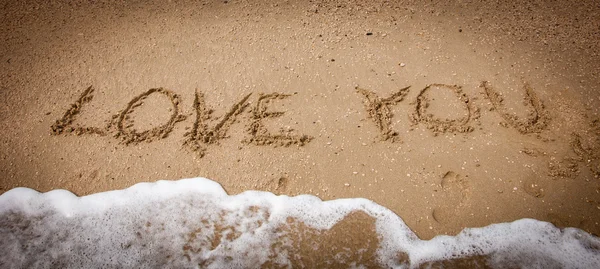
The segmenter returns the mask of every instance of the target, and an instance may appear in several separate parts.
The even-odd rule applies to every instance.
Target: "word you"
[[[84,105],[92,101],[94,88],[90,85],[69,108],[62,117],[51,126],[52,134],[73,133],[77,135],[92,134],[103,136],[111,134],[125,145],[159,140],[167,137],[177,123],[184,120],[188,117],[180,112],[180,96],[170,90],[162,88],[152,88],[130,100],[124,109],[110,119],[104,128],[79,126],[74,121]],[[464,133],[473,131],[472,122],[479,118],[479,110],[458,85],[431,84],[421,90],[412,104],[414,108],[409,117],[413,125],[422,124],[432,131],[435,135],[446,132],[455,132]],[[251,93],[244,96],[232,106],[219,120],[212,117],[213,111],[206,103],[204,93],[196,91],[193,106],[195,117],[191,130],[185,134],[184,146],[204,157],[208,145],[215,144],[226,137],[230,126],[235,123],[238,116],[250,106]],[[275,101],[290,98],[290,94],[274,93],[266,94],[260,93],[255,104],[249,110],[249,120],[246,127],[247,137],[241,141],[246,144],[279,146],[304,145],[312,141],[314,137],[307,135],[298,135],[291,129],[272,132],[265,127],[264,120],[282,116],[286,112],[269,110],[269,106]],[[546,126],[548,118],[543,105],[529,85],[525,83],[525,101],[531,107],[529,116],[522,120],[506,111],[501,95],[492,88],[489,82],[485,81],[480,84],[484,94],[491,103],[494,110],[501,114],[506,123],[524,134],[542,131]],[[364,96],[364,105],[369,117],[375,124],[379,131],[381,140],[395,142],[400,140],[398,133],[392,129],[392,107],[402,101],[409,92],[410,86],[401,89],[387,97],[381,97],[372,91],[356,86],[356,92]],[[130,116],[137,107],[141,106],[146,98],[152,94],[161,95],[170,101],[173,109],[168,121],[161,125],[147,130],[137,130]],[[428,112],[431,88],[450,90],[462,104],[466,115],[457,119],[438,118]]]

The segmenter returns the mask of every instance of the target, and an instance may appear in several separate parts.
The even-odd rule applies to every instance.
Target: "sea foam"
[[[0,196],[0,268],[166,268],[217,268],[312,267],[298,253],[297,237],[289,235],[307,233],[292,224],[299,222],[316,232],[318,241],[320,231],[326,231],[354,212],[363,212],[374,220],[378,243],[373,256],[366,259],[381,267],[394,268],[482,266],[496,268],[516,267],[539,268],[600,268],[600,239],[576,228],[560,229],[549,223],[530,219],[524,219],[509,223],[494,224],[486,227],[466,229],[456,236],[438,236],[430,240],[420,240],[397,215],[384,207],[365,199],[343,199],[327,201],[308,195],[292,197],[275,195],[267,192],[249,191],[236,195],[228,195],[218,183],[204,178],[194,178],[175,181],[160,181],[153,183],[140,183],[126,189],[78,197],[63,189],[42,193],[26,188],[13,189]],[[372,266],[363,264],[352,257],[366,254],[366,248],[351,252],[347,246],[333,246],[320,253],[335,260],[325,261],[325,267],[341,264],[357,268]],[[302,246],[308,248],[322,242],[310,243]],[[359,230],[348,233],[360,233],[365,231]]]

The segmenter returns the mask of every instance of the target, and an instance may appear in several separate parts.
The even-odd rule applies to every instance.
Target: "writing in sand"
[[[175,125],[189,117],[182,113],[180,96],[171,90],[160,88],[152,88],[131,99],[124,109],[108,120],[103,128],[82,126],[76,122],[77,116],[88,102],[92,102],[94,89],[91,85],[80,96],[52,126],[52,134],[73,133],[77,135],[92,134],[103,136],[112,135],[125,145],[156,141],[168,137]],[[292,128],[269,131],[264,122],[269,119],[280,117],[286,112],[270,110],[270,106],[273,102],[291,97],[293,95],[281,93],[258,94],[255,104],[251,105],[250,100],[252,93],[243,96],[236,102],[219,118],[212,117],[213,111],[206,103],[204,93],[196,90],[193,107],[195,119],[191,128],[185,135],[184,145],[201,156],[205,155],[208,147],[227,137],[229,128],[241,117],[245,118],[247,135],[241,142],[246,144],[278,146],[305,145],[315,138],[305,134],[297,134]],[[409,113],[409,118],[412,125],[422,124],[436,135],[444,132],[461,133],[472,132],[479,119],[480,110],[458,85],[431,84],[423,88],[411,104],[412,109]],[[542,103],[528,84],[524,84],[526,106],[530,107],[528,116],[521,118],[508,113],[504,108],[502,95],[495,91],[487,81],[483,81],[480,86],[484,95],[491,103],[495,111],[503,117],[506,124],[511,126],[523,134],[539,132],[545,128],[549,119]],[[363,102],[369,117],[378,129],[380,141],[400,142],[398,131],[392,128],[393,106],[403,101],[411,86],[401,89],[386,97],[364,88],[356,87],[356,92],[364,97]],[[166,123],[150,129],[137,130],[130,115],[135,109],[143,104],[145,99],[154,94],[168,99],[172,104],[171,114]],[[444,90],[449,91],[459,102],[464,115],[459,118],[449,119],[433,115],[429,110],[430,97]],[[245,111],[249,112],[245,116],[240,114]]]

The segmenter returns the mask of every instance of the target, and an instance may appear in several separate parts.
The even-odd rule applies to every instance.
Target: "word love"
[[[92,101],[94,89],[91,85],[70,107],[61,118],[52,125],[52,134],[57,135],[65,133],[106,135],[111,134],[125,144],[136,144],[144,141],[149,142],[166,138],[173,129],[176,124],[188,118],[180,112],[180,96],[165,88],[153,88],[133,98],[124,109],[109,120],[104,128],[92,127],[82,127],[74,122],[84,105]],[[411,122],[416,125],[422,123],[435,134],[446,132],[472,132],[471,121],[479,119],[479,110],[458,85],[432,84],[421,90],[413,103],[413,111],[410,115]],[[218,120],[212,117],[213,110],[207,106],[203,92],[196,92],[193,107],[195,114],[195,120],[190,131],[185,134],[184,145],[204,156],[208,145],[216,143],[226,137],[230,126],[235,123],[238,116],[250,106],[251,93],[244,96],[237,102]],[[290,97],[291,95],[279,93],[259,94],[256,104],[250,108],[250,115],[246,130],[248,135],[242,142],[247,144],[281,146],[297,145],[302,146],[313,140],[312,136],[295,134],[294,130],[290,129],[271,132],[265,127],[264,120],[282,116],[286,112],[269,110],[269,106],[272,102]],[[543,105],[529,86],[525,83],[525,100],[531,107],[529,116],[524,120],[506,112],[501,95],[493,90],[488,82],[483,81],[480,86],[496,111],[501,114],[507,124],[512,126],[522,133],[538,132],[545,128],[547,120]],[[398,132],[391,129],[392,107],[402,101],[409,91],[410,86],[403,88],[389,96],[382,98],[374,92],[357,87],[357,92],[363,95],[366,110],[380,132],[381,140],[399,141]],[[134,123],[130,116],[136,108],[142,105],[144,100],[152,94],[162,95],[170,100],[173,110],[168,121],[160,126],[141,131],[134,128]],[[441,90],[445,89],[453,92],[458,100],[464,105],[465,116],[457,119],[445,119],[436,117],[428,112],[430,91],[435,88]]]
[[[86,134],[95,134],[104,136],[111,132],[125,144],[134,144],[145,141],[149,142],[167,137],[177,123],[186,120],[186,116],[180,113],[180,96],[171,91],[163,88],[153,88],[133,98],[121,112],[113,116],[104,128],[92,127],[84,127],[74,124],[74,120],[85,104],[92,101],[94,89],[91,85],[82,94],[78,99],[66,112],[63,117],[55,122],[52,126],[52,133],[56,135],[68,132],[79,135]],[[186,132],[184,145],[204,156],[206,149],[206,145],[213,144],[226,137],[229,127],[236,121],[236,117],[249,106],[248,100],[251,94],[245,96],[231,107],[229,111],[219,120],[213,123],[213,127],[208,127],[212,120],[212,109],[208,108],[204,100],[204,93],[196,92],[193,106],[196,116],[191,132]],[[281,130],[277,133],[271,133],[265,128],[263,120],[282,116],[285,112],[275,112],[267,110],[269,104],[274,100],[287,98],[292,95],[276,93],[270,94],[260,94],[255,106],[251,110],[251,120],[247,129],[249,137],[242,141],[248,144],[262,145],[289,146],[295,144],[301,146],[311,141],[312,137],[305,135],[294,135],[291,130]],[[160,94],[169,99],[173,108],[172,113],[168,121],[162,125],[148,130],[140,131],[135,129],[130,115],[138,107],[142,105],[144,100],[152,94]]]

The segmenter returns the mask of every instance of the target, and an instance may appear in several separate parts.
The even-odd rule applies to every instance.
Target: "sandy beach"
[[[1,1],[0,106],[0,194],[16,187],[27,187],[42,192],[63,188],[80,196],[129,187],[137,183],[203,177],[219,182],[230,196],[252,189],[290,196],[312,194],[323,200],[364,197],[395,212],[420,239],[456,234],[466,228],[530,218],[549,222],[559,227],[575,227],[597,236],[600,232],[600,8],[596,1],[521,2],[372,1],[229,1],[84,2],[76,1]],[[373,225],[360,214],[357,222]]]

